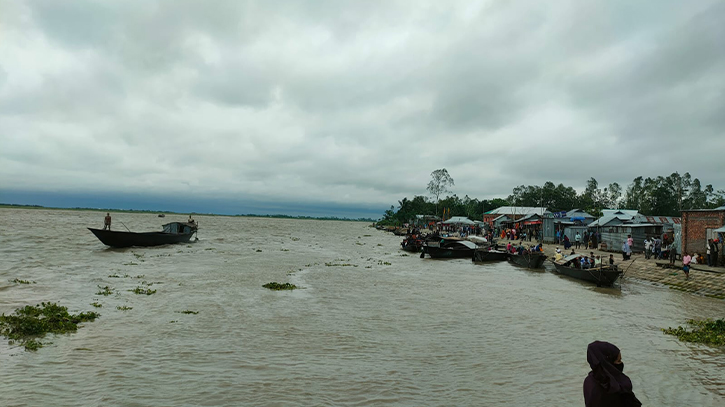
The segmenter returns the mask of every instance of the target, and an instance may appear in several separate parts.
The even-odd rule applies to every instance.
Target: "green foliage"
[[[104,306],[102,304],[97,302],[94,302],[89,305],[91,305],[95,307],[96,308],[100,308]]]
[[[153,290],[140,287],[136,287],[136,288],[132,290],[128,290],[136,294],[143,295],[151,295],[155,293],[156,293],[157,290]]]
[[[437,216],[437,211],[439,199],[440,195],[444,193],[449,192],[448,188],[455,185],[454,181],[445,168],[435,170],[431,174],[431,178],[432,178],[427,187],[427,190],[435,197],[436,205],[436,214]]]
[[[98,285],[98,288],[101,290],[95,294],[97,295],[101,295],[106,296],[113,294],[113,289],[108,286],[101,287],[103,286]]]
[[[195,315],[199,313],[198,311],[184,310],[185,311],[181,311],[181,313],[186,314],[191,314]]]
[[[133,309],[133,307],[123,306],[117,306],[116,309],[123,311],[125,311]]]
[[[703,187],[697,178],[693,179],[689,173],[682,175],[676,172],[669,175],[650,178],[636,177],[625,191],[618,183],[614,182],[601,189],[598,181],[592,177],[587,180],[585,188],[579,195],[573,187],[547,181],[542,186],[530,185],[521,185],[513,188],[512,194],[504,199],[479,200],[466,196],[462,199],[454,195],[441,198],[448,190],[442,187],[431,189],[431,184],[436,187],[436,172],[443,170],[435,170],[428,190],[435,198],[435,202],[430,202],[424,197],[416,195],[412,201],[405,198],[399,201],[397,211],[394,205],[386,210],[378,224],[385,226],[399,226],[413,219],[415,215],[431,215],[437,213],[440,207],[449,209],[451,216],[464,216],[474,219],[481,219],[482,213],[503,206],[516,206],[543,207],[551,211],[566,211],[576,208],[581,209],[597,217],[601,216],[602,209],[614,209],[619,208],[634,209],[645,215],[672,216],[681,216],[681,211],[689,209],[710,209],[725,205],[725,189],[715,190],[711,184]],[[442,172],[437,179],[445,179]],[[441,190],[438,194],[432,193]]]
[[[644,178],[640,176],[634,179],[627,189],[624,200],[624,205],[629,209],[636,209],[640,212],[648,215],[681,216],[681,210],[696,209],[712,209],[725,203],[725,191],[714,191],[712,185],[707,185],[703,188],[699,179],[691,177],[689,173],[681,175],[676,172],[666,177],[660,176],[653,178]]]
[[[282,284],[275,282],[271,282],[264,285],[262,286],[266,288],[273,290],[291,290],[299,288],[295,285],[290,283],[282,283]]]
[[[339,263],[331,262],[327,262],[326,261],[325,266],[330,267],[358,267],[358,266],[353,264],[347,263]]]
[[[35,281],[23,280],[16,278],[13,280],[11,280],[9,281],[15,283],[20,284],[33,284],[37,283]]]
[[[697,320],[691,319],[686,322],[692,328],[689,330],[685,327],[680,326],[676,328],[661,329],[666,334],[673,335],[682,341],[706,344],[716,346],[721,346],[725,345],[725,319],[711,320],[713,319]]]
[[[80,313],[76,315],[69,314],[66,307],[60,306],[54,303],[42,303],[35,306],[27,306],[18,309],[11,315],[1,314],[0,319],[0,334],[11,340],[20,341],[27,350],[35,351],[44,345],[36,339],[48,333],[60,334],[76,331],[80,323],[94,320],[101,315],[94,312]]]

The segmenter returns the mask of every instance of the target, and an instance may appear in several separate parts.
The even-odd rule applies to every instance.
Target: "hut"
[[[588,226],[591,231],[595,231],[600,234],[600,248],[603,250],[620,251],[623,242],[631,235],[634,242],[632,249],[633,252],[643,252],[645,239],[654,237],[661,238],[666,234],[673,237],[675,229],[675,225],[680,223],[680,218],[659,216],[647,216],[640,214],[635,210],[604,210],[602,217],[591,223]]]
[[[587,225],[594,221],[595,217],[580,209],[573,209],[569,211],[553,212],[546,212],[543,217],[543,230],[545,242],[555,242],[556,232],[561,231],[563,236],[567,235],[572,242],[575,236],[578,231],[582,236],[587,229]]]
[[[511,206],[504,206],[485,212],[483,216],[483,221],[496,228],[494,221],[499,219],[501,215],[506,215],[511,220],[517,220],[529,214],[534,213],[541,215],[547,210],[541,207],[533,207]]]
[[[410,220],[410,223],[418,227],[428,227],[432,228],[436,223],[441,220],[441,218],[433,215],[415,215],[415,218]]]

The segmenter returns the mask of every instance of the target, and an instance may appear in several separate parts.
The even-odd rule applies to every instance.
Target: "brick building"
[[[704,254],[706,251],[706,245],[708,238],[718,238],[714,230],[725,225],[725,206],[714,209],[692,210],[682,211],[682,244],[681,248],[682,252]],[[722,250],[718,253],[720,258],[718,264],[722,264],[723,260],[723,255]]]

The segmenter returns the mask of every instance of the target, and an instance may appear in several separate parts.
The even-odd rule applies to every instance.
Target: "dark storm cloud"
[[[72,2],[43,1],[10,3],[0,17],[4,44],[0,52],[0,183],[9,189],[154,193],[193,191],[213,198],[387,207],[404,196],[423,195],[432,170],[446,168],[456,181],[455,194],[481,198],[508,195],[514,186],[550,181],[581,188],[590,176],[604,185],[616,181],[624,186],[636,177],[688,172],[719,189],[725,187],[721,152],[725,150],[725,47],[725,6],[718,1],[582,2],[398,2],[194,1],[88,1]]]

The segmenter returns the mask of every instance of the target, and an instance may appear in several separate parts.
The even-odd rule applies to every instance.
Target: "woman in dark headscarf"
[[[632,382],[623,372],[624,365],[621,360],[620,350],[614,345],[608,342],[596,341],[589,344],[587,350],[587,359],[592,370],[585,379],[583,387],[585,403],[585,407],[638,407],[643,404],[636,398],[632,390]]]

